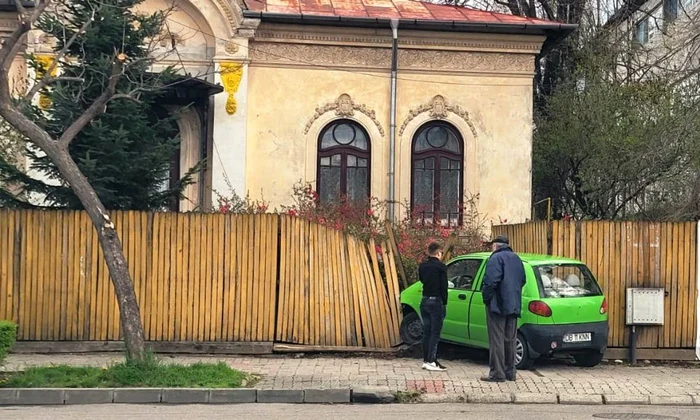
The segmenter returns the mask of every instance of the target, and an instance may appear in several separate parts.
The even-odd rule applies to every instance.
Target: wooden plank
[[[332,231],[330,253],[331,253],[332,281],[333,290],[332,295],[335,312],[334,320],[335,322],[335,345],[343,346],[347,345],[345,332],[347,323],[345,315],[345,297],[346,293],[343,289],[341,282],[340,249],[340,243],[342,234],[339,230]]]
[[[355,326],[354,310],[354,306],[350,271],[348,259],[347,238],[346,233],[339,235],[339,251],[340,279],[341,293],[343,296],[343,304],[345,324],[344,327],[346,345],[353,346],[357,346],[357,338]]]
[[[273,352],[280,353],[293,353],[316,352],[338,352],[361,353],[383,353],[387,354],[399,351],[399,349],[376,348],[355,346],[335,346],[297,345],[291,344],[275,343],[273,346]]]
[[[385,319],[382,314],[380,299],[372,272],[371,263],[367,254],[367,249],[365,244],[358,240],[358,257],[362,263],[364,282],[365,280],[365,289],[367,292],[367,307],[369,312],[372,328],[377,346],[384,347],[388,347],[389,340],[386,333],[386,328]]]
[[[679,278],[681,269],[679,260],[683,260],[680,256],[681,247],[680,245],[682,241],[680,237],[679,224],[675,222],[672,224],[673,228],[672,234],[673,242],[673,255],[676,256],[672,272],[672,306],[677,312],[680,293]],[[671,320],[671,335],[672,337],[671,346],[676,348],[680,347],[680,330],[679,325],[682,321],[679,317],[675,317]]]
[[[371,317],[371,308],[369,304],[369,293],[367,289],[367,282],[365,278],[365,271],[364,262],[361,253],[362,248],[357,240],[351,237],[349,242],[352,244],[351,253],[353,260],[353,264],[354,270],[353,277],[356,287],[356,292],[359,298],[363,331],[364,345],[370,347],[376,347],[375,333]]]
[[[296,304],[300,315],[294,320],[295,342],[302,343],[310,343],[311,331],[311,324],[307,322],[300,323],[299,320],[308,320],[311,316],[310,312],[311,298],[311,267],[309,264],[309,250],[311,249],[310,242],[309,222],[300,219],[296,219],[296,226],[294,230],[297,234],[298,241],[299,245],[294,253],[297,264],[297,278],[295,290],[297,291],[297,295]]]
[[[269,219],[268,238],[268,250],[272,250],[267,255],[268,277],[268,283],[269,289],[268,300],[266,304],[267,324],[267,341],[273,341],[275,337],[275,333],[276,307],[275,303],[277,299],[278,288],[277,281],[278,277],[279,241],[279,216],[270,214],[265,216]]]
[[[169,261],[166,280],[166,288],[167,298],[165,304],[166,316],[163,329],[163,339],[169,341],[175,341],[176,319],[180,317],[179,313],[176,309],[176,303],[177,283],[179,283],[177,267],[179,257],[178,242],[178,218],[179,214],[173,213],[168,215],[169,250]]]
[[[280,219],[280,253],[279,262],[280,266],[279,279],[279,298],[277,302],[277,328],[275,338],[276,341],[288,341],[286,334],[286,330],[288,315],[287,309],[290,303],[290,298],[287,294],[289,278],[288,267],[288,252],[287,248],[288,240],[287,233],[288,223],[287,216],[282,215]]]
[[[689,297],[689,290],[695,283],[695,279],[690,279],[690,273],[691,261],[695,256],[690,254],[690,243],[692,235],[692,231],[688,228],[690,223],[680,223],[679,227],[683,234],[681,242],[682,250],[682,261],[680,265],[681,273],[679,280],[680,292],[677,312],[686,315],[681,317],[680,334],[680,347],[691,347],[695,345],[695,333],[690,331],[690,324],[688,315],[690,314]]]
[[[236,262],[235,291],[236,295],[235,304],[235,317],[234,321],[235,325],[235,341],[242,341],[244,332],[243,325],[245,315],[243,311],[244,283],[244,278],[246,274],[245,269],[245,263],[247,256],[242,251],[244,244],[245,227],[247,226],[244,222],[243,216],[235,216],[236,228],[236,243],[235,254]]]
[[[688,225],[692,233],[690,245],[690,254],[689,258],[691,262],[688,287],[689,295],[688,308],[689,308],[687,317],[689,321],[688,326],[689,329],[688,334],[689,339],[692,344],[694,335],[696,333],[698,320],[697,305],[698,294],[697,277],[698,264],[697,255],[698,238],[697,233],[697,222],[689,222]]]
[[[665,255],[665,265],[663,273],[663,286],[668,295],[665,299],[665,324],[663,328],[664,332],[663,345],[666,348],[671,347],[671,328],[670,328],[672,309],[672,273],[673,265],[672,242],[672,224],[668,223],[662,223],[662,239],[663,251]]]
[[[4,210],[0,210],[0,244],[3,246],[0,246],[0,319],[11,319],[11,301],[8,290],[11,283],[10,279],[9,270],[10,261],[12,261],[11,254],[9,251],[9,247],[11,242],[8,221],[10,213]]]
[[[325,345],[332,345],[331,339],[334,335],[334,330],[333,319],[334,315],[333,306],[331,302],[332,286],[333,279],[330,273],[329,237],[330,229],[323,226],[319,227],[320,239],[320,253],[321,257],[320,261],[321,281],[323,297],[322,318],[323,325],[325,328],[325,333],[322,328],[322,338],[321,343]]]
[[[248,250],[254,249],[254,220],[251,215],[244,215],[245,231],[245,240],[243,249],[241,251],[245,259],[245,274],[243,280],[244,287],[242,299],[244,305],[242,309],[242,316],[244,315],[243,323],[244,329],[244,334],[241,338],[247,341],[252,341],[253,332],[252,317],[253,308],[252,301],[254,291],[253,287],[254,279],[254,253]]]
[[[113,283],[110,276],[108,279],[110,287],[110,304],[112,309],[110,315],[110,335],[112,340],[119,340],[121,337],[120,313]],[[117,221],[116,225],[118,237],[120,241],[124,238],[124,228],[126,223],[124,220],[124,212],[113,212],[113,218],[116,217]]]
[[[178,325],[176,331],[179,342],[187,339],[188,314],[187,302],[190,296],[189,279],[189,256],[190,240],[189,236],[190,230],[189,222],[191,218],[189,215],[178,215],[178,265],[177,269],[178,273],[178,283],[177,287],[178,293],[176,301],[177,311],[178,316],[177,321]]]
[[[187,324],[185,339],[186,341],[196,341],[196,328],[198,324],[195,312],[195,306],[198,301],[199,263],[198,265],[199,255],[199,251],[201,247],[200,239],[201,237],[199,228],[201,219],[200,215],[193,214],[189,219],[189,238],[187,244],[189,249],[188,256],[188,268],[187,266],[188,279],[187,283],[188,287],[188,292],[186,296]]]
[[[319,301],[317,287],[317,279],[318,275],[317,264],[318,260],[317,247],[317,226],[313,223],[308,224],[309,234],[308,254],[309,272],[309,336],[308,340],[303,343],[307,344],[318,345],[318,328],[317,321],[319,314]]]
[[[214,248],[213,252],[214,258],[212,262],[213,266],[213,286],[215,293],[213,296],[213,314],[212,331],[210,336],[212,341],[217,341],[224,340],[223,320],[224,308],[223,310],[225,295],[225,280],[226,260],[224,244],[225,228],[225,224],[224,215],[218,214],[213,216],[214,230]]]
[[[209,262],[211,253],[210,232],[208,225],[208,221],[210,218],[208,214],[201,214],[200,224],[198,228],[201,234],[201,245],[199,258],[200,270],[197,316],[198,323],[196,328],[197,334],[196,336],[198,341],[208,341],[205,333],[208,313],[210,286],[210,264]]]
[[[392,315],[388,303],[388,297],[381,276],[376,251],[376,244],[372,238],[367,247],[368,254],[370,255],[371,272],[370,273],[373,280],[374,291],[376,295],[375,305],[379,308],[378,315],[380,316],[379,323],[384,331],[385,347],[391,347],[396,339],[393,334],[392,321]]]
[[[388,242],[397,258],[396,263],[397,261],[398,273],[400,274],[404,290],[409,286],[406,274],[405,269],[401,260],[397,242],[391,221],[387,220],[385,223],[385,230],[387,234],[388,238]]]
[[[266,275],[265,254],[267,247],[265,231],[267,228],[265,219],[260,215],[252,215],[256,225],[255,234],[255,275],[253,301],[254,306],[252,323],[254,336],[253,340],[258,341],[262,339],[264,327],[264,309],[266,290]]]
[[[388,267],[387,283],[388,283],[389,296],[391,303],[392,317],[392,321],[394,328],[394,336],[396,340],[391,345],[398,345],[401,341],[399,328],[402,321],[402,313],[400,301],[400,297],[398,279],[395,263],[395,256],[390,248],[384,243],[381,248],[385,259],[385,267]]]

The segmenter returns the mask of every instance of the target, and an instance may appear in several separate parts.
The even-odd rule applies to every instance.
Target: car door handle
[[[466,300],[466,295],[464,294],[459,294],[458,297],[458,299],[462,300]]]

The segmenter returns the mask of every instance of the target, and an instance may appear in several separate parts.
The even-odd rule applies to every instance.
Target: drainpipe
[[[389,150],[389,164],[388,181],[389,183],[388,198],[389,203],[388,208],[388,219],[393,221],[395,216],[395,181],[396,123],[397,68],[398,58],[398,33],[399,19],[391,19],[390,23],[392,30],[392,51],[391,74],[390,112],[390,127]]]

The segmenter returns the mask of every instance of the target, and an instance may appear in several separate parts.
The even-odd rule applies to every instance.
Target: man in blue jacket
[[[493,253],[487,262],[482,291],[483,299],[486,309],[489,344],[489,361],[490,371],[488,376],[482,378],[482,381],[493,382],[516,381],[515,359],[517,328],[517,323],[521,312],[522,290],[526,280],[522,261],[511,249],[508,238],[504,236],[497,236],[492,243],[492,249]]]

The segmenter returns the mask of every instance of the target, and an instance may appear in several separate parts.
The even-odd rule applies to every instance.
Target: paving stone
[[[254,389],[211,389],[209,396],[209,404],[230,404],[251,403],[255,403],[257,398],[257,391]]]
[[[304,389],[304,403],[350,403],[351,395],[351,389]]]
[[[152,404],[161,402],[163,390],[158,388],[119,388],[114,390],[114,403],[137,404]]]
[[[257,390],[257,403],[304,403],[304,390],[296,390],[288,389],[286,390]]]
[[[699,406],[700,406],[700,396],[696,395],[697,396],[693,396],[693,399],[694,405]]]
[[[558,398],[556,394],[538,393],[514,393],[514,398],[513,402],[517,404],[558,404]]]
[[[377,404],[382,403],[393,403],[396,399],[396,397],[389,387],[381,386],[359,386],[352,389],[352,402],[357,403]]]
[[[649,405],[650,401],[649,396],[643,395],[624,395],[608,394],[604,394],[603,397],[605,404],[612,405]]]
[[[205,404],[209,402],[209,389],[193,388],[163,388],[162,402],[168,404]]]
[[[62,389],[40,388],[30,389],[17,389],[17,394],[15,402],[18,405],[60,405],[64,404],[64,390]]]
[[[0,389],[0,406],[5,405],[11,405],[15,404],[16,397],[17,393],[16,389]]]
[[[513,397],[511,394],[501,393],[483,394],[477,393],[473,393],[468,395],[468,403],[487,404],[492,404],[513,403]]]
[[[650,401],[651,405],[661,405],[680,406],[684,406],[693,405],[694,401],[692,397],[688,395],[677,395],[675,396],[651,396]]]
[[[559,394],[559,404],[576,405],[594,405],[603,404],[602,395],[598,394]]]
[[[112,403],[114,398],[114,389],[65,389],[65,404],[103,404]]]

